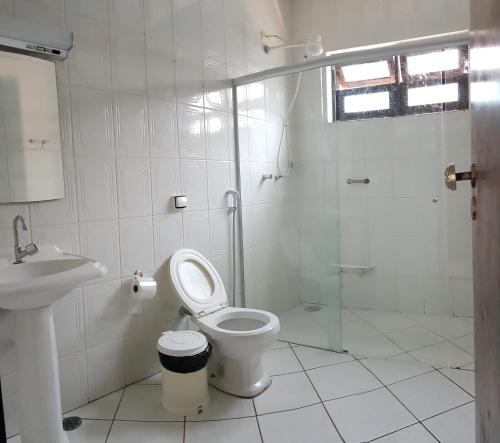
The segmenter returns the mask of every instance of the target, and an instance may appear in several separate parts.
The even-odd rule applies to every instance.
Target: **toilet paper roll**
[[[156,294],[157,289],[157,285],[156,281],[152,278],[142,277],[137,275],[132,278],[132,282],[130,288],[130,293],[133,298],[137,300],[148,300],[154,298]]]

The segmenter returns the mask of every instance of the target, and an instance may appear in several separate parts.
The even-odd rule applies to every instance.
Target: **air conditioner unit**
[[[64,31],[37,24],[30,23],[10,17],[0,17],[0,50],[36,55],[51,59],[62,60],[66,58],[73,45],[73,33]]]

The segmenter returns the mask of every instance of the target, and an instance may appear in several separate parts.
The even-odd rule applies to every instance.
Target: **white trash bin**
[[[162,401],[164,408],[169,412],[175,415],[195,415],[203,412],[209,403],[207,372],[207,363],[211,353],[211,346],[203,334],[193,331],[166,331],[159,339],[157,345],[161,364],[163,392]]]

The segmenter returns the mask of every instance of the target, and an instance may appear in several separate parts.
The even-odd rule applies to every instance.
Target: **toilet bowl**
[[[265,352],[270,349],[275,341],[280,328],[279,319],[274,314],[261,310],[229,307],[226,293],[221,277],[211,263],[199,252],[189,249],[181,249],[174,253],[170,259],[170,279],[179,299],[192,315],[192,319],[202,332],[206,334],[212,346],[212,355],[208,364],[209,383],[222,391],[241,397],[254,397],[266,389],[271,383],[271,379],[263,368],[262,360]]]

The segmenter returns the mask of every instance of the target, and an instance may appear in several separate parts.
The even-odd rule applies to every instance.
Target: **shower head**
[[[306,39],[301,41],[295,42],[288,44],[278,45],[274,46],[264,45],[264,50],[267,54],[276,49],[287,49],[292,48],[301,47],[305,48],[305,58],[312,56],[318,56],[323,53],[322,40],[321,35],[317,34],[313,34]]]

